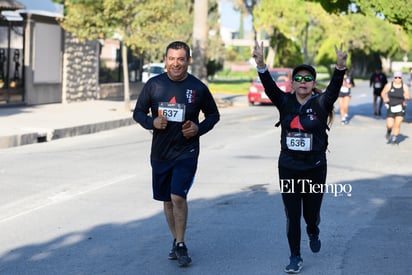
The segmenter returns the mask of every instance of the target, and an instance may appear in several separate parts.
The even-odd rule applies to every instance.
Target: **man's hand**
[[[153,124],[154,128],[161,130],[162,130],[166,129],[167,125],[167,118],[163,116],[159,116],[157,117],[153,120]]]
[[[258,69],[263,69],[265,68],[265,64],[263,60],[263,42],[259,45],[256,39],[255,41],[255,46],[253,51],[252,56],[255,60]]]
[[[346,61],[348,56],[347,52],[346,52],[342,50],[343,46],[342,42],[340,45],[340,49],[337,48],[336,45],[334,45],[337,58],[337,68],[340,69],[346,69]]]
[[[182,126],[182,133],[185,138],[188,139],[197,135],[198,131],[198,126],[193,122],[189,120],[185,122],[184,123]]]

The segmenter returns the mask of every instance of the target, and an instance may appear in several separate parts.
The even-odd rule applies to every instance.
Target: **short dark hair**
[[[186,51],[186,55],[187,59],[189,59],[191,55],[190,54],[190,48],[185,42],[179,41],[174,41],[167,46],[166,51],[166,56],[169,49],[176,49],[174,50],[182,49]]]

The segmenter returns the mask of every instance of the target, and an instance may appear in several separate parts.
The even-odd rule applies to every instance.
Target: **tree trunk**
[[[194,15],[193,34],[192,57],[192,73],[197,77],[203,82],[207,85],[207,66],[206,68],[207,61],[206,50],[207,46],[208,32],[208,0],[195,0],[194,5]]]
[[[123,63],[122,61],[123,66],[124,90],[124,98],[125,110],[130,112],[130,99],[129,80],[128,62],[127,57],[127,47],[122,41],[121,46],[122,57]]]

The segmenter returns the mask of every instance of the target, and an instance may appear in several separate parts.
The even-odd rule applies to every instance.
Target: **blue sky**
[[[58,5],[54,4],[51,0],[17,0],[24,5],[25,5],[27,10],[39,10],[53,12],[58,12]]]
[[[233,6],[231,2],[227,0],[221,0],[220,5],[221,3],[221,16],[220,20],[221,22],[221,26],[224,27],[236,30],[236,32],[239,28],[240,20],[240,13],[235,11],[234,12]],[[244,24],[245,30],[251,30],[251,21],[250,16],[245,19]]]

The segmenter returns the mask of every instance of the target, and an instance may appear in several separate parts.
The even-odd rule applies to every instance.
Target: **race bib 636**
[[[286,137],[286,142],[288,149],[296,151],[311,151],[312,149],[312,141],[313,139],[312,134],[308,133],[289,132]]]

